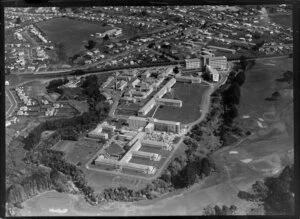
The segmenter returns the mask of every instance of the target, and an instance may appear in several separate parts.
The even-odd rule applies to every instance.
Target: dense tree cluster
[[[14,184],[8,187],[6,191],[6,198],[8,203],[21,207],[20,203],[29,198],[41,192],[46,191],[51,189],[55,189],[61,192],[70,192],[71,189],[69,185],[69,180],[65,175],[58,171],[45,168],[39,166],[34,168],[34,170],[31,175],[24,178],[20,180],[20,182]]]
[[[286,166],[278,177],[269,177],[262,181],[258,181],[252,185],[252,192],[239,191],[238,196],[239,198],[248,200],[249,201],[260,201],[264,208],[266,214],[282,215],[293,214],[295,207],[295,202],[294,198],[295,190],[294,165],[290,166]]]
[[[32,130],[26,138],[23,138],[24,148],[28,150],[26,154],[25,161],[38,165],[42,164],[51,168],[52,172],[45,181],[45,182],[49,183],[44,187],[48,189],[54,188],[60,191],[66,191],[66,184],[67,178],[63,177],[60,172],[71,178],[77,188],[84,193],[86,198],[92,203],[97,201],[97,197],[94,193],[91,187],[87,186],[83,172],[74,165],[67,163],[64,159],[63,153],[56,152],[47,150],[59,140],[77,140],[81,133],[94,127],[108,115],[109,105],[105,103],[105,98],[100,94],[98,81],[96,76],[87,76],[82,86],[82,95],[85,96],[89,104],[89,112],[75,117],[62,119],[50,120],[40,124]],[[21,200],[19,197],[25,189],[24,185],[35,183],[38,177],[40,181],[46,178],[43,176],[36,177],[37,173],[35,173],[30,176],[18,186],[13,187],[9,189],[8,194],[10,194],[11,200],[23,201],[29,195],[23,195]],[[54,90],[66,82],[66,80],[59,79],[50,82],[47,89]],[[56,132],[48,138],[41,141],[41,133],[47,130],[55,130]],[[38,180],[38,185],[40,184]]]
[[[264,44],[265,43],[264,40],[261,41],[256,43],[252,48],[253,51],[258,51],[260,47],[261,48]]]
[[[103,38],[104,41],[108,41],[110,39],[108,35],[106,34]]]
[[[175,66],[173,70],[174,73],[177,74],[179,73],[179,69],[178,66]]]
[[[69,82],[69,81],[66,77],[63,79],[57,79],[50,81],[50,82],[46,88],[49,93],[55,92],[61,94],[63,93],[61,92],[63,92],[61,88],[58,88],[61,86]]]
[[[235,211],[236,213],[237,207],[234,205],[232,205],[229,207],[225,205],[224,205],[221,207],[217,206],[219,205],[212,206],[210,205],[205,208],[204,209],[204,215],[210,216],[213,215],[220,215],[218,216],[227,215],[234,215]]]
[[[48,130],[55,130],[57,134],[61,135],[61,139],[68,140],[77,140],[80,133],[96,126],[107,114],[108,109],[104,112],[99,112],[101,116],[94,112],[84,113],[82,115],[70,118],[64,119],[49,120],[35,127],[23,141],[25,150],[30,150],[34,148],[40,141],[42,132]]]
[[[17,17],[15,22],[16,24],[20,24],[22,21],[20,17]]]
[[[82,170],[76,167],[76,165],[66,162],[64,158],[63,157],[63,153],[51,151],[47,151],[43,153],[43,156],[41,160],[42,164],[49,167],[55,172],[51,174],[55,176],[57,170],[58,171],[63,173],[66,175],[71,177],[72,181],[79,190],[84,194],[86,198],[88,198],[93,202],[97,201],[96,200],[96,196],[94,193],[93,189],[89,186],[88,186],[84,176],[84,174]],[[56,179],[55,183],[57,184],[58,183]]]
[[[89,110],[90,112],[94,112],[101,120],[105,118],[107,116],[109,109],[109,105],[105,101],[105,97],[100,93],[99,89],[100,85],[99,85],[97,76],[95,75],[91,75],[86,77],[84,82],[82,83],[83,93],[87,98],[87,101],[89,105]]]
[[[95,48],[95,47],[97,44],[98,43],[92,40],[88,40],[88,45],[85,46],[86,49],[91,50],[94,48]]]

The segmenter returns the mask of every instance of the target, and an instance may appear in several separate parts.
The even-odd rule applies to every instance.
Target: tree
[[[141,13],[142,16],[144,17],[148,15],[147,11],[143,10]]]
[[[240,70],[238,74],[236,76],[234,80],[236,82],[240,85],[239,86],[243,85],[243,83],[244,83],[246,78],[245,75],[245,71],[244,70]]]
[[[171,176],[172,178],[171,173],[167,168],[163,174],[162,174],[160,178],[166,182],[169,183],[171,182]]]
[[[230,215],[231,213],[229,208],[225,205],[223,205],[222,208],[222,215]]]
[[[108,41],[110,39],[108,35],[106,34],[103,38],[104,41]]]
[[[5,68],[5,73],[6,75],[10,75],[11,71],[10,68]]]
[[[88,50],[92,50],[94,47],[95,49],[95,47],[97,43],[98,42],[96,42],[92,40],[88,40],[88,44],[89,45],[85,46]]]
[[[207,81],[211,81],[212,79],[211,75],[209,75],[211,74],[206,71],[205,70],[202,74],[202,78]]]
[[[205,174],[207,176],[210,174],[211,170],[211,168],[209,160],[207,158],[203,158],[201,162],[201,172]]]
[[[281,95],[280,94],[277,90],[276,92],[273,92],[272,95],[273,98],[277,98]]]
[[[255,184],[252,185],[252,189],[254,193],[255,194],[260,197],[263,198],[265,198],[267,196],[268,192],[268,188],[266,186],[263,181],[256,181]]]
[[[155,43],[153,42],[149,44],[148,43],[148,48],[153,48],[155,45]]]
[[[265,43],[263,39],[262,41],[255,44],[252,48],[253,51],[258,51],[260,47],[262,47],[264,44]]]
[[[215,215],[222,215],[222,210],[217,204],[214,208],[215,212]]]
[[[247,65],[246,57],[243,55],[241,55],[239,59],[240,61],[240,63],[242,70],[245,70]]]
[[[236,83],[232,83],[228,89],[223,92],[223,97],[224,105],[227,107],[233,104],[239,104],[240,98],[240,88],[238,84]]]
[[[64,76],[64,84],[68,83],[69,81],[70,80],[66,77],[68,76]]]
[[[212,205],[208,205],[208,206],[204,208],[204,215],[215,215],[215,210],[213,206]]]
[[[174,73],[177,74],[179,73],[179,69],[178,66],[175,66],[175,68],[173,70]]]
[[[74,75],[84,75],[86,72],[83,70],[76,70],[71,74]]]
[[[260,39],[262,35],[260,35],[262,34],[258,32],[254,32],[252,35],[253,39]]]
[[[15,22],[16,24],[20,24],[22,21],[20,17],[17,17],[16,21]]]

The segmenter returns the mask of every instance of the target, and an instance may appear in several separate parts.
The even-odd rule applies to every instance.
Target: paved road
[[[14,96],[8,87],[7,89],[6,87],[6,92],[5,90],[7,97],[8,97],[11,104],[11,105],[7,111],[6,112],[6,118],[9,118],[11,115],[15,110],[17,106],[17,102]]]

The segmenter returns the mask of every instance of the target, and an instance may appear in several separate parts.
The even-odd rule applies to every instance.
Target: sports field
[[[182,108],[167,106],[159,107],[157,111],[154,116],[155,118],[165,120],[176,121],[180,122],[184,124],[190,123],[196,120],[200,117],[201,113],[201,102],[203,94],[206,91],[207,87],[200,84],[178,83],[176,83],[173,88],[173,94],[168,93],[163,97],[169,98],[173,96],[174,99],[182,100]]]
[[[45,87],[47,86],[46,83],[39,81],[34,81],[27,83],[22,87],[24,87],[24,91],[29,97],[33,97],[44,96],[46,92],[46,88]]]
[[[107,26],[103,27],[102,25],[95,24],[82,21],[65,18],[56,18],[50,20],[41,22],[36,25],[46,34],[48,39],[55,43],[63,43],[65,46],[65,50],[68,56],[79,52],[85,49],[84,45],[87,45],[87,41],[90,39],[90,35],[92,34],[104,32],[112,27]]]

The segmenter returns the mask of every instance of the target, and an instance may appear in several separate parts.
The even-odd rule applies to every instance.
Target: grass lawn
[[[270,20],[278,24],[283,26],[284,27],[292,27],[293,25],[293,19],[292,14],[288,15],[274,15],[270,14],[269,16]]]
[[[133,156],[129,162],[132,163],[142,164],[145,165],[154,166],[159,169],[161,167],[165,160],[165,158],[161,158],[160,161],[153,161],[149,159],[145,158],[141,158],[139,157]]]
[[[24,90],[26,94],[30,97],[35,97],[44,96],[46,92],[46,88],[45,84],[39,81],[34,81],[32,82],[27,83],[23,86],[24,88]]]
[[[158,119],[176,121],[186,124],[194,121],[198,119],[201,114],[200,110],[201,108],[201,104],[202,96],[205,91],[207,87],[200,84],[177,83],[173,86],[174,92],[174,99],[178,99],[184,101],[181,108],[176,107],[164,106],[158,109],[154,117]],[[166,94],[167,96],[170,94]]]
[[[137,177],[140,176],[145,177],[149,177],[152,176],[138,171],[137,171],[126,168],[123,168],[122,171],[122,173],[135,176]]]
[[[63,107],[57,108],[57,112],[56,116],[69,116],[74,115],[79,113],[79,111],[77,110],[68,103],[64,102],[57,102],[63,105]]]
[[[110,173],[106,172],[99,172],[94,170],[90,170],[84,169],[85,175],[86,180],[87,178],[88,185],[92,187],[96,192],[100,192],[104,190],[102,189],[109,188],[123,186],[127,187],[127,188],[136,190],[137,189],[142,188],[145,186],[142,180],[136,178],[136,177],[132,176],[116,175],[114,171]],[[111,166],[105,165],[92,165],[93,168],[96,168],[100,170],[112,170]],[[131,173],[131,175],[135,175],[132,172]],[[147,175],[143,174],[141,175],[145,176]],[[127,172],[126,169],[125,172]]]
[[[100,85],[104,82],[105,82],[107,78],[113,74],[112,72],[107,72],[105,73],[105,72],[97,75],[98,80],[98,84]]]
[[[74,107],[80,112],[82,113],[87,112],[88,112],[88,103],[85,101],[72,100],[74,99],[70,100],[68,100],[68,103]]]
[[[55,43],[63,43],[65,46],[65,50],[68,56],[74,55],[74,54],[79,52],[85,50],[84,46],[89,39],[91,34],[99,33],[104,32],[112,27],[107,26],[103,27],[102,25],[95,24],[82,21],[65,18],[55,18],[50,20],[41,22],[36,25],[46,34],[48,39]]]
[[[241,98],[239,106],[239,118],[237,120],[243,123],[245,123],[245,127],[250,125],[245,121],[248,119],[243,119],[242,116],[246,115],[250,116],[250,119],[257,118],[263,118],[263,113],[274,113],[277,115],[289,105],[288,100],[272,101],[268,101],[264,98],[270,97],[274,91],[279,91],[289,85],[286,83],[278,82],[274,79],[280,78],[283,72],[287,70],[292,70],[292,66],[293,60],[291,59],[285,58],[283,59],[279,59],[257,62],[255,66],[251,69],[246,72],[246,79],[245,83],[241,86]],[[270,63],[275,65],[266,65]]]
[[[62,141],[51,148],[54,150],[56,150],[65,152],[65,157],[68,162],[76,164],[80,162],[83,166],[93,155],[94,157],[95,153],[101,149],[103,145],[96,142],[83,140],[78,140],[80,141]]]
[[[116,111],[116,114],[121,115],[125,115],[132,116],[136,114],[141,107],[137,104],[131,103],[126,104],[122,105],[122,107],[118,107]]]
[[[153,148],[148,146],[142,146],[139,150],[139,151],[143,151],[146,152],[159,154],[164,157],[167,157],[170,153],[170,151],[161,150],[157,148]]]

